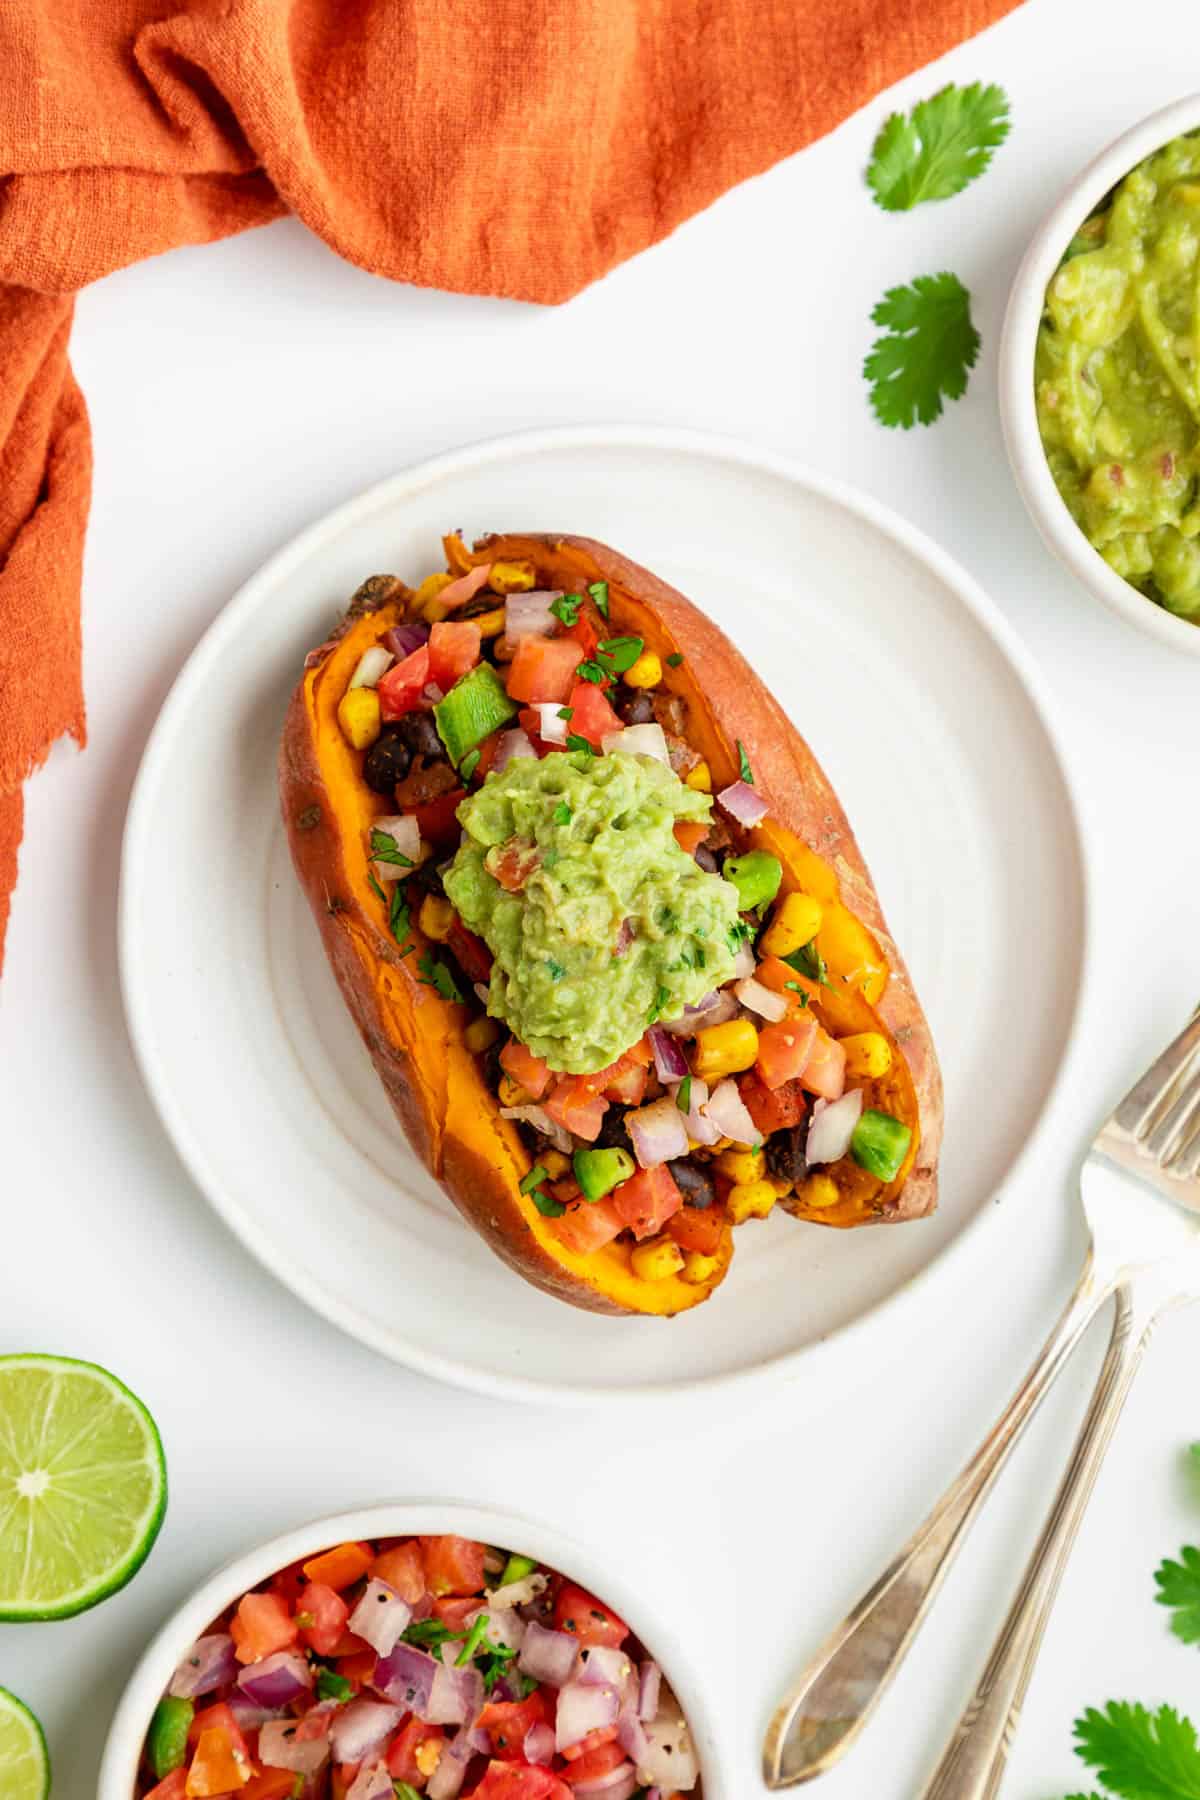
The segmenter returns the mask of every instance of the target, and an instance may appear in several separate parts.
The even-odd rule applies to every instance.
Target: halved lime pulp
[[[6,1689],[0,1687],[0,1792],[6,1800],[45,1800],[50,1791],[50,1762],[43,1732],[38,1720],[26,1706]]]
[[[166,1503],[166,1470],[159,1433],[147,1409],[120,1381],[97,1365],[56,1356],[29,1354],[0,1356],[0,1621],[61,1619],[85,1610],[122,1587],[144,1562],[160,1529]]]

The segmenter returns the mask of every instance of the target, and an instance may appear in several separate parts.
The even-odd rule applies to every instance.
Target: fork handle
[[[1012,1606],[977,1687],[921,1800],[994,1800],[1004,1775],[1008,1754],[1049,1615],[1090,1495],[1161,1304],[1156,1296],[1142,1297],[1136,1285],[1119,1287],[1110,1344],[1089,1406],[1063,1479]]]
[[[764,1742],[764,1780],[772,1791],[811,1779],[831,1767],[856,1739],[900,1665],[977,1510],[1033,1414],[1114,1284],[1099,1273],[1090,1248],[1078,1285],[1020,1388],[988,1437],[896,1558],[819,1650],[776,1710]]]

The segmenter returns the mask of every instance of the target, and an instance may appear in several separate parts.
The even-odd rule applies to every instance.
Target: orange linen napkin
[[[1008,12],[1019,0],[175,0],[34,0],[0,9],[0,957],[22,826],[22,783],[63,733],[86,739],[80,668],[79,576],[90,483],[88,418],[66,356],[74,290],[114,269],[180,244],[212,241],[293,211],[337,252],[370,272],[405,282],[547,302],[563,301],[735,185],[823,134],[878,91]]]

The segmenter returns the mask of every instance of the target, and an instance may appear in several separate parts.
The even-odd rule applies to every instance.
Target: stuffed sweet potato
[[[842,810],[811,751],[731,642],[683,596],[607,547],[578,537],[507,536],[445,543],[448,568],[411,589],[393,575],[365,581],[335,635],[310,654],[287,716],[280,758],[281,805],[294,859],[342,991],[409,1140],[465,1217],[515,1270],[552,1295],[599,1312],[675,1315],[707,1299],[729,1270],[733,1228],[780,1207],[800,1218],[839,1227],[917,1219],[935,1207],[941,1085],[928,1027]]]

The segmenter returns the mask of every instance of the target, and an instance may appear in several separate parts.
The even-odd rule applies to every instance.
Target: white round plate
[[[1073,805],[1033,668],[995,608],[948,556],[876,503],[750,447],[688,433],[606,427],[519,435],[439,457],[391,479],[317,523],[269,562],[223,611],[187,662],[152,733],[131,803],[121,869],[120,950],[127,1014],[143,1073],[166,1127],[195,1180],[247,1248],[312,1306],[362,1340],[424,1372],[498,1394],[576,1401],[701,1386],[784,1365],[874,1310],[931,1267],[979,1216],[1027,1147],[1065,1056],[1082,980],[1086,917],[1084,864]],[[946,1129],[939,1215],[907,1226],[844,1233],[779,1218],[738,1231],[733,1271],[710,1303],[673,1322],[600,1318],[551,1300],[508,1271],[464,1224],[409,1151],[335,985],[292,870],[279,816],[275,775],[277,735],[307,648],[319,642],[362,577],[391,569],[412,580],[441,563],[440,534],[449,529],[576,531],[611,543],[677,586],[734,635],[814,747],[842,798],[931,1021],[946,1080]]]

